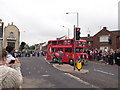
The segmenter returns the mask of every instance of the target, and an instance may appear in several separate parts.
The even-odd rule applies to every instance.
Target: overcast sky
[[[79,26],[81,29],[81,36],[87,36],[88,32],[89,33],[92,35],[96,34],[96,33],[102,29],[102,27],[107,27],[109,31],[110,30],[118,30],[118,1],[120,1],[120,0],[0,0],[0,18],[5,24],[5,26],[12,22],[19,28],[21,35],[20,41],[23,41],[31,45],[39,43],[50,40],[53,40],[57,38],[62,36],[67,35],[68,30],[67,30],[69,27],[70,31],[70,38],[74,37],[73,36],[73,26],[76,25],[77,20],[76,18],[77,14],[76,13],[66,14],[66,12],[78,12],[79,14]],[[62,27],[65,26],[64,28]]]

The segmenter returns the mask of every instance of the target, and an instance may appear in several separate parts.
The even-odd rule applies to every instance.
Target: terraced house
[[[108,49],[113,48],[111,49],[116,49],[120,48],[120,30],[115,30],[113,31],[107,30],[107,27],[103,27],[103,29],[101,30],[93,36],[89,36],[91,35],[89,33],[87,37],[81,37],[81,39],[87,40],[87,47],[88,49],[92,49],[96,48],[101,49],[107,48]]]

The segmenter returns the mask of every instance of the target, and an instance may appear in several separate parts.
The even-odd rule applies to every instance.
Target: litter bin
[[[79,72],[82,67],[82,64],[81,59],[78,59],[77,63],[76,61],[76,67],[78,70]]]

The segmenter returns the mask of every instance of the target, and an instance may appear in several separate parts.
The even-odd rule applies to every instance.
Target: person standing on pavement
[[[107,56],[107,51],[105,49],[102,53],[102,57],[104,62],[107,64],[108,63]]]
[[[98,61],[98,49],[96,48],[94,52],[95,61]]]
[[[38,50],[37,55],[39,58],[40,53]]]
[[[120,66],[120,49],[117,49],[114,55],[115,63],[116,64]]]
[[[58,51],[59,57],[58,55],[59,63],[59,64],[63,64],[62,59],[63,55],[63,51],[61,50]]]
[[[111,65],[113,65],[113,54],[109,49],[107,57],[108,59],[108,63]]]
[[[1,49],[3,50],[0,50],[0,58],[1,56],[0,61],[0,90],[3,89],[8,88],[12,88],[12,90],[16,89],[14,88],[20,88],[18,87],[23,84],[22,83],[21,77],[20,77],[18,72],[14,69],[10,67],[9,67],[5,64],[6,62],[6,58],[8,53],[7,52],[5,49]]]

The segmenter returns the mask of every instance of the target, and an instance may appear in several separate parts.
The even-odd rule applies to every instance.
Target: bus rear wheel
[[[71,58],[69,61],[70,66],[71,65],[75,64],[74,63],[74,62]]]

